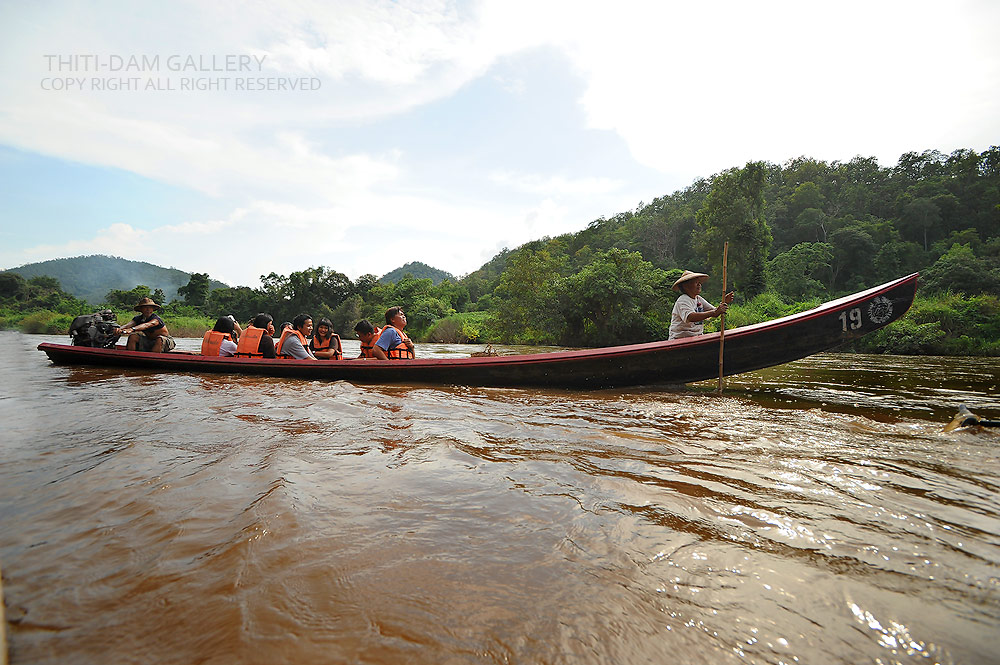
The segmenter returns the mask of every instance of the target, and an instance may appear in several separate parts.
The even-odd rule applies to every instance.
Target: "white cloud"
[[[88,7],[61,6],[14,27],[2,73],[9,82],[0,110],[6,117],[0,136],[4,143],[90,163],[118,166],[162,179],[150,155],[180,155],[184,160],[164,159],[169,181],[188,183],[192,160],[214,173],[242,164],[274,163],[275,135],[287,128],[301,132],[396,114],[450,95],[508,54],[547,44],[565,50],[587,83],[581,102],[591,127],[612,130],[624,138],[637,161],[668,174],[702,175],[753,158],[786,159],[808,151],[820,157],[848,157],[858,152],[892,158],[917,143],[981,143],[995,127],[997,54],[988,30],[998,12],[987,3],[847,2],[835,6],[795,2],[757,3],[536,3],[494,0],[468,4],[429,0],[425,2],[313,2],[302,3],[192,3],[145,7],[142,15],[113,10],[92,16]],[[96,93],[76,96],[39,90],[43,54],[52,51],[89,53],[252,53],[266,56],[264,75],[319,76],[322,90],[295,96],[261,93]],[[199,188],[218,193],[222,176],[198,173]],[[161,25],[160,37],[149,38],[149,26]]]
[[[591,127],[616,131],[626,141],[637,160],[662,172],[704,176],[755,158],[780,162],[804,153],[822,159],[849,159],[856,154],[874,155],[891,164],[903,151],[927,148],[986,147],[995,137],[998,102],[994,84],[999,53],[978,12],[997,16],[997,10],[978,2],[947,6],[928,2],[845,2],[834,6],[796,2],[736,3],[617,5],[613,15],[589,14],[586,26],[565,45],[587,81],[583,103]],[[961,101],[968,93],[986,102],[985,108],[964,108]]]
[[[266,47],[277,66],[283,69],[310,70],[339,80],[353,75],[375,83],[396,86],[410,84],[425,77],[430,69],[441,64],[477,67],[483,64],[480,59],[466,57],[474,54],[473,24],[463,21],[455,6],[440,2],[419,2],[403,4],[381,2],[349,3],[306,2],[292,6],[257,5],[254,23],[271,23],[279,14],[287,19],[273,32],[273,43]]]
[[[622,189],[624,183],[615,179],[594,177],[584,178],[569,178],[564,176],[527,173],[516,173],[508,171],[498,171],[490,174],[490,181],[516,191],[552,196],[557,195],[563,196],[570,195],[597,195],[613,193]]]
[[[300,133],[288,130],[247,140],[240,135],[199,131],[199,127],[115,114],[66,98],[59,98],[43,108],[14,108],[7,112],[0,139],[8,145],[84,163],[98,164],[128,170],[156,180],[186,187],[216,196],[239,194],[248,191],[281,190],[291,197],[306,195],[328,200],[393,179],[397,174],[398,152],[380,156],[361,154],[333,157],[319,151]]]

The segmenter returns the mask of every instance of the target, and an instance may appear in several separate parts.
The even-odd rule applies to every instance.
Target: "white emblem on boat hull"
[[[890,320],[893,312],[893,305],[891,300],[884,296],[878,296],[869,303],[868,310],[868,317],[871,322],[875,324],[882,324]]]

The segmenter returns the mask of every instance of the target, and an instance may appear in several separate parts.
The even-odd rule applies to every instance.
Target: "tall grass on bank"
[[[727,329],[742,327],[775,319],[805,311],[819,306],[821,302],[818,298],[799,302],[787,303],[777,294],[773,292],[766,292],[756,296],[748,302],[731,306],[726,314],[726,325]],[[714,318],[712,330],[718,331],[718,320]]]
[[[173,337],[187,338],[202,338],[207,330],[211,330],[216,323],[216,319],[205,317],[183,316],[168,318],[164,317],[168,329]]]
[[[75,316],[46,310],[38,310],[26,314],[6,312],[0,314],[0,329],[16,328],[28,334],[68,335],[69,328]]]
[[[486,339],[489,336],[486,323],[490,313],[486,311],[477,311],[455,314],[441,319],[434,323],[424,337],[423,341],[442,343],[476,343],[495,340]]]
[[[75,315],[58,313],[50,310],[38,310],[26,313],[0,309],[0,329],[16,329],[28,334],[67,335]],[[201,338],[205,332],[213,327],[215,320],[207,317],[186,316],[164,317],[168,329],[173,337],[190,337]],[[117,321],[121,325],[131,320],[132,314],[118,314]]]
[[[887,327],[853,342],[848,346],[849,350],[868,353],[886,353],[916,355],[1000,356],[1000,297],[990,294],[968,296],[958,293],[947,292],[928,295],[919,294],[909,312],[900,320]]]

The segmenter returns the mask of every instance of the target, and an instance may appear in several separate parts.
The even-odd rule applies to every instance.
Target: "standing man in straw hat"
[[[703,273],[697,273],[685,270],[672,286],[673,291],[682,291],[673,308],[669,333],[669,339],[673,339],[697,336],[703,334],[704,320],[722,315],[728,308],[729,304],[733,302],[734,295],[732,291],[724,295],[722,301],[718,307],[714,307],[700,295],[703,282],[708,279],[708,275]]]
[[[130,323],[118,330],[119,335],[128,335],[127,350],[131,351],[156,352],[168,352],[175,347],[175,341],[170,335],[164,322],[155,312],[162,307],[149,297],[145,297],[132,309],[141,313],[132,319]]]

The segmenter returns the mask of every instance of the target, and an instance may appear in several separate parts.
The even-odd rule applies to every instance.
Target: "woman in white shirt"
[[[704,331],[704,320],[722,315],[728,308],[729,304],[733,302],[734,295],[732,291],[724,295],[722,301],[718,307],[714,307],[700,295],[703,282],[708,279],[708,275],[703,273],[697,273],[685,270],[672,286],[673,291],[681,291],[681,295],[677,299],[672,311],[669,333],[669,339],[674,339],[701,335]]]

